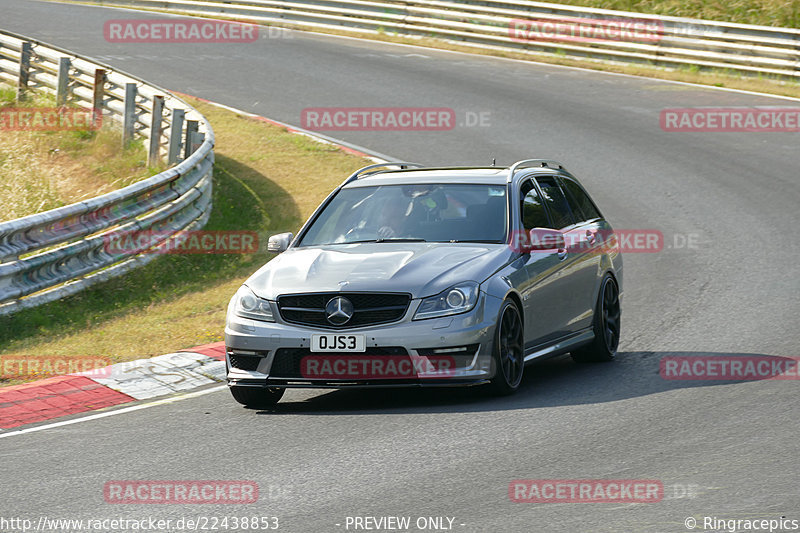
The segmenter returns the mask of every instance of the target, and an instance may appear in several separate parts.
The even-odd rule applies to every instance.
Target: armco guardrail
[[[99,4],[145,8],[304,28],[335,28],[339,30],[395,33],[400,35],[437,37],[472,47],[556,53],[571,56],[634,63],[644,63],[670,67],[685,66],[726,69],[742,73],[763,74],[800,78],[800,30],[634,13],[520,0],[439,1],[435,0],[404,1],[320,0],[299,1],[243,0],[215,1],[177,0],[100,0]]]
[[[64,297],[97,282],[122,274],[155,258],[157,254],[111,253],[106,243],[116,236],[137,230],[152,230],[164,240],[173,232],[202,228],[211,212],[211,202],[214,135],[210,124],[198,111],[165,90],[96,62],[16,34],[0,31],[0,81],[15,87],[22,98],[31,90],[54,94],[59,105],[72,104],[92,110],[122,127],[124,142],[136,138],[146,138],[150,162],[165,159],[175,167],[119,190],[81,202],[14,220],[0,223],[0,315]]]

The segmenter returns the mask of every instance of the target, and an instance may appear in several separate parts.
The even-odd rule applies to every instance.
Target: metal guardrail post
[[[136,116],[136,109],[137,87],[135,83],[125,83],[125,89],[123,123],[122,140],[123,148],[127,146],[134,139]]]
[[[197,150],[203,143],[205,139],[204,133],[200,132],[194,132],[192,136],[192,140],[191,145],[193,152]]]
[[[57,106],[61,107],[66,105],[68,99],[69,83],[69,70],[71,66],[71,60],[67,57],[60,57],[58,67],[57,89],[56,98]]]
[[[152,118],[151,123],[148,156],[147,164],[151,167],[157,165],[159,161],[161,138],[163,127],[163,123],[164,95],[154,95],[152,105]]]
[[[97,124],[99,120],[102,120],[104,95],[106,81],[107,79],[106,70],[98,68],[95,71],[93,86],[92,111],[92,123]]]
[[[27,41],[22,43],[21,53],[19,65],[19,69],[17,91],[17,101],[19,102],[25,99],[30,79],[30,65],[32,54],[32,43]]]
[[[180,156],[180,151],[182,144],[183,127],[185,116],[185,110],[181,109],[173,109],[170,133],[170,138],[168,152],[168,164],[171,165],[177,163]]]
[[[184,154],[184,159],[188,158],[193,151],[192,147],[194,134],[196,134],[198,131],[199,122],[195,120],[187,120],[186,123],[185,147]]]

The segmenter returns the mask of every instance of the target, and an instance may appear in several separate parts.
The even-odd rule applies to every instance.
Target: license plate
[[[340,334],[316,334],[311,336],[311,352],[366,352],[366,339],[365,335]]]

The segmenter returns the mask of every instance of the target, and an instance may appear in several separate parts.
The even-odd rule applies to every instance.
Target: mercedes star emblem
[[[354,310],[352,302],[348,299],[344,297],[335,297],[327,302],[325,309],[328,322],[338,326],[347,323],[352,317]]]

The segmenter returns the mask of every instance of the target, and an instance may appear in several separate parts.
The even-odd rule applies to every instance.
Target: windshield
[[[313,246],[362,242],[414,242],[480,242],[505,243],[507,202],[505,186],[482,184],[419,184],[415,185],[391,185],[345,188],[338,193],[314,221],[300,242],[299,246]]]

